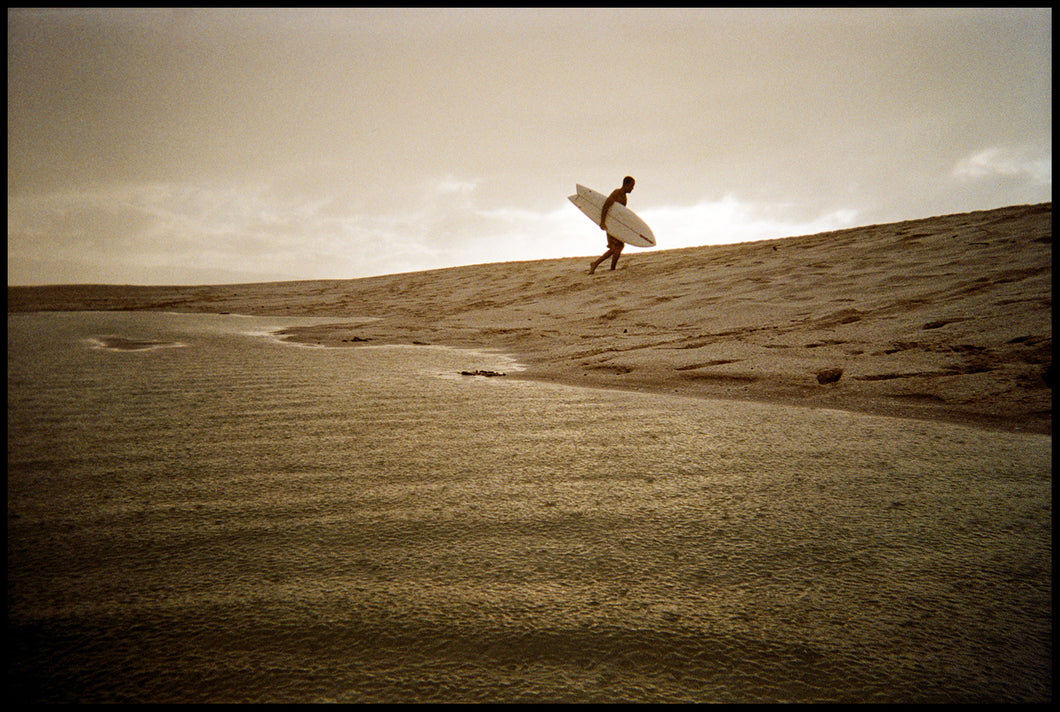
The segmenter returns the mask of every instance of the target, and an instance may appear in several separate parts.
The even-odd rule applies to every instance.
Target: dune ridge
[[[627,250],[617,270],[586,274],[590,257],[476,265],[358,279],[183,287],[76,285],[8,288],[8,312],[55,310],[150,310],[241,313],[254,315],[350,317],[351,323],[286,329],[286,339],[332,346],[426,344],[498,349],[513,354],[529,367],[517,376],[583,385],[641,389],[690,396],[762,400],[907,417],[940,418],[1000,429],[1051,434],[1051,202],[950,215],[751,243],[649,251]]]

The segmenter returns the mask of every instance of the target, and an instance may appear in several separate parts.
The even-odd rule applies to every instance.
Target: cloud
[[[76,274],[78,264],[84,279],[118,283],[173,284],[352,278],[461,265],[597,255],[606,248],[603,233],[562,196],[549,209],[535,210],[516,205],[481,205],[479,189],[486,179],[447,174],[425,179],[403,205],[390,207],[353,203],[325,192],[295,195],[280,184],[164,183],[131,184],[8,198],[9,284],[40,283],[51,266],[60,275]],[[843,209],[802,217],[793,205],[746,202],[729,195],[721,199],[684,206],[656,206],[637,211],[654,229],[661,249],[777,238],[853,226],[857,212]]]
[[[61,278],[102,279],[132,282],[344,278],[483,262],[601,254],[604,236],[566,198],[576,181],[606,189],[631,173],[641,181],[630,204],[657,232],[660,249],[787,236],[843,227],[854,220],[881,222],[1051,199],[1050,10],[604,10],[106,10],[13,11],[9,17],[9,280],[54,281],[43,265],[62,263]],[[614,37],[627,38],[629,60],[618,73],[601,70],[614,60]],[[627,100],[624,111],[612,111],[616,91]]]
[[[478,178],[460,178],[449,175],[427,179],[396,206],[364,203],[326,192],[299,193],[280,183],[211,183],[161,182],[130,184],[8,197],[8,284],[24,284],[56,281],[166,284],[351,278],[483,262],[571,255],[569,245],[556,240],[551,217],[523,210],[482,210],[477,203]],[[47,277],[50,268],[58,277]]]
[[[973,181],[996,177],[1022,177],[1033,184],[1042,186],[1051,185],[1051,156],[1030,146],[1009,147],[1003,146],[991,146],[974,152],[958,161],[953,170],[953,175],[959,179],[967,181]]]
[[[479,179],[463,180],[447,175],[438,182],[436,188],[437,193],[444,195],[447,194],[469,194],[474,192],[481,181]]]
[[[652,227],[660,247],[673,248],[755,241],[818,233],[854,226],[858,217],[856,210],[846,208],[836,209],[805,216],[793,205],[789,204],[742,201],[730,193],[719,200],[701,202],[693,205],[647,208],[637,213]]]
[[[336,264],[343,250],[333,237],[342,235],[335,220],[324,215],[327,199],[297,202],[278,200],[264,185],[250,186],[200,185],[181,183],[146,183],[8,197],[8,239],[9,283],[27,283],[40,279],[35,273],[49,264],[80,264],[95,278],[124,283],[184,283],[199,281],[258,281],[296,278],[303,266],[316,273]]]

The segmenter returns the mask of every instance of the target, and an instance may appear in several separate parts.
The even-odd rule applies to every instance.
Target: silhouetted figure
[[[612,204],[617,202],[623,205],[627,204],[627,195],[633,190],[635,183],[634,177],[626,176],[621,187],[612,191],[605,201],[601,211],[600,228],[606,232],[605,219]],[[611,234],[607,234],[608,249],[601,257],[590,264],[589,274],[593,274],[598,266],[609,257],[611,257],[611,270],[615,270],[625,243],[615,238]]]

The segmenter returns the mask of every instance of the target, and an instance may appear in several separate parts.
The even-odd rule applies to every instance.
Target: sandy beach
[[[9,287],[8,585],[12,696],[24,702],[1043,702],[1051,698],[1051,204],[1017,207],[748,244],[628,253],[617,270],[586,274],[591,257],[473,266],[355,280],[191,287]]]
[[[63,286],[8,288],[8,311],[69,310],[152,310],[260,315],[350,317],[350,323],[290,329],[287,338],[331,346],[425,344],[494,349],[515,355],[528,368],[517,376],[566,383],[730,399],[749,399],[917,418],[935,418],[1021,432],[1051,433],[1051,203],[937,217],[752,243],[671,250],[626,250],[617,270],[587,274],[590,257],[478,265],[360,279],[194,287]]]

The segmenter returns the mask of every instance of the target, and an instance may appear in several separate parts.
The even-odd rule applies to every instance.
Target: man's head
[[[623,181],[623,189],[628,193],[632,191],[635,185],[635,179],[631,176],[626,176]]]

